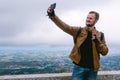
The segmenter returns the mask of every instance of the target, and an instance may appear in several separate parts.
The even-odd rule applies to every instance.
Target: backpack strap
[[[77,38],[81,32],[83,28],[80,27],[80,28],[77,33],[75,38],[74,39],[74,45],[76,43],[77,39]]]
[[[101,38],[100,38],[102,42],[104,35],[104,33],[103,32],[99,32],[101,33]]]
[[[81,32],[83,28],[81,26],[77,33],[76,37],[74,39],[74,45],[76,43],[77,39],[77,38]],[[104,33],[103,32],[99,32],[101,33],[101,39],[100,37],[101,41],[102,41],[104,37]]]

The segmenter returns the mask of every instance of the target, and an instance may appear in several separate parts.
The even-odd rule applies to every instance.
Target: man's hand
[[[54,16],[55,16],[55,11],[54,10],[56,6],[56,3],[52,4],[51,4],[47,11],[47,13],[49,17],[50,18]]]
[[[92,40],[96,40],[94,41],[98,40],[96,41],[100,42],[100,36],[101,38],[100,33],[101,32],[97,32],[94,28],[94,30],[92,30]]]

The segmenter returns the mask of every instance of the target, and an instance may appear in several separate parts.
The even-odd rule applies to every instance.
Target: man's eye
[[[90,19],[92,19],[91,17]]]

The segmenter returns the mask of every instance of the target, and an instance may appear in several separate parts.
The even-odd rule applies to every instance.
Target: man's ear
[[[98,20],[95,20],[95,24],[96,24]]]

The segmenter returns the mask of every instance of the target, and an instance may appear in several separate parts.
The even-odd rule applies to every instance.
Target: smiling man
[[[100,56],[100,54],[105,55],[108,53],[108,49],[106,44],[104,34],[101,32],[97,30],[96,29],[95,25],[97,22],[99,18],[99,13],[98,13],[94,11],[90,11],[87,16],[86,21],[86,26],[82,27],[83,28],[76,26],[71,26],[65,23],[55,15],[54,9],[52,9],[49,7],[47,11],[49,18],[60,28],[65,32],[69,34],[73,37],[74,41],[74,45],[72,50],[69,56],[72,61],[74,65],[72,76],[72,80],[96,80],[97,76],[97,74],[100,64],[99,66],[100,62],[99,64]]]

